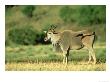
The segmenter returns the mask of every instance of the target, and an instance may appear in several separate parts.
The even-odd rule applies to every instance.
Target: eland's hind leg
[[[94,62],[92,63],[95,64],[96,64],[96,56],[93,48],[89,48],[89,56],[91,56],[92,57]],[[89,63],[91,60],[91,58],[89,58]]]
[[[85,47],[87,47],[87,48],[89,52],[89,61],[88,62],[92,61],[91,60],[92,57],[94,61],[94,64],[96,64],[96,56],[93,48],[94,40],[95,35],[90,35],[92,36],[84,36],[86,37],[82,38],[82,42]]]
[[[89,56],[88,65],[90,63],[92,58],[91,53],[89,50]]]
[[[95,65],[96,63],[96,57],[95,53],[93,49],[91,49],[92,59],[93,57],[94,63]]]

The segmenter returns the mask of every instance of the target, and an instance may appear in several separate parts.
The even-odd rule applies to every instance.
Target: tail
[[[97,36],[95,32],[93,32],[94,37],[94,41],[98,40],[97,39]]]
[[[97,39],[97,36],[95,32],[94,31],[92,35],[94,35],[94,37],[92,46],[93,48],[93,45]]]

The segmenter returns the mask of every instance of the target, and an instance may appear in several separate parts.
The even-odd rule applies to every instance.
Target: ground
[[[97,64],[95,65],[91,64],[87,64],[88,58],[88,51],[85,49],[73,51],[70,52],[69,61],[68,65],[66,67],[63,63],[62,65],[63,56],[61,54],[59,55],[52,51],[52,46],[50,45],[45,45],[29,46],[6,46],[5,64],[5,70],[8,71],[13,71],[11,70],[16,71],[106,71],[106,51],[105,44],[100,44],[100,46],[96,45],[95,45],[94,49],[96,54],[97,62]]]
[[[97,65],[90,64],[85,63],[87,62],[78,62],[77,64],[71,63],[70,63],[66,66],[61,63],[55,62],[51,62],[49,63],[7,63],[6,66],[6,70],[9,71],[105,71],[106,69],[106,64],[105,63],[95,64]]]

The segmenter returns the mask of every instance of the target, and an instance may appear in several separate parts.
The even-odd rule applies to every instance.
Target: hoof
[[[87,64],[91,64],[91,61],[88,61]]]
[[[95,65],[96,63],[96,61],[92,63]]]

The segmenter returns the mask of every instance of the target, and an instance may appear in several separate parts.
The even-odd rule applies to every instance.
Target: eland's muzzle
[[[46,36],[44,39],[45,42],[49,40],[48,39]]]

